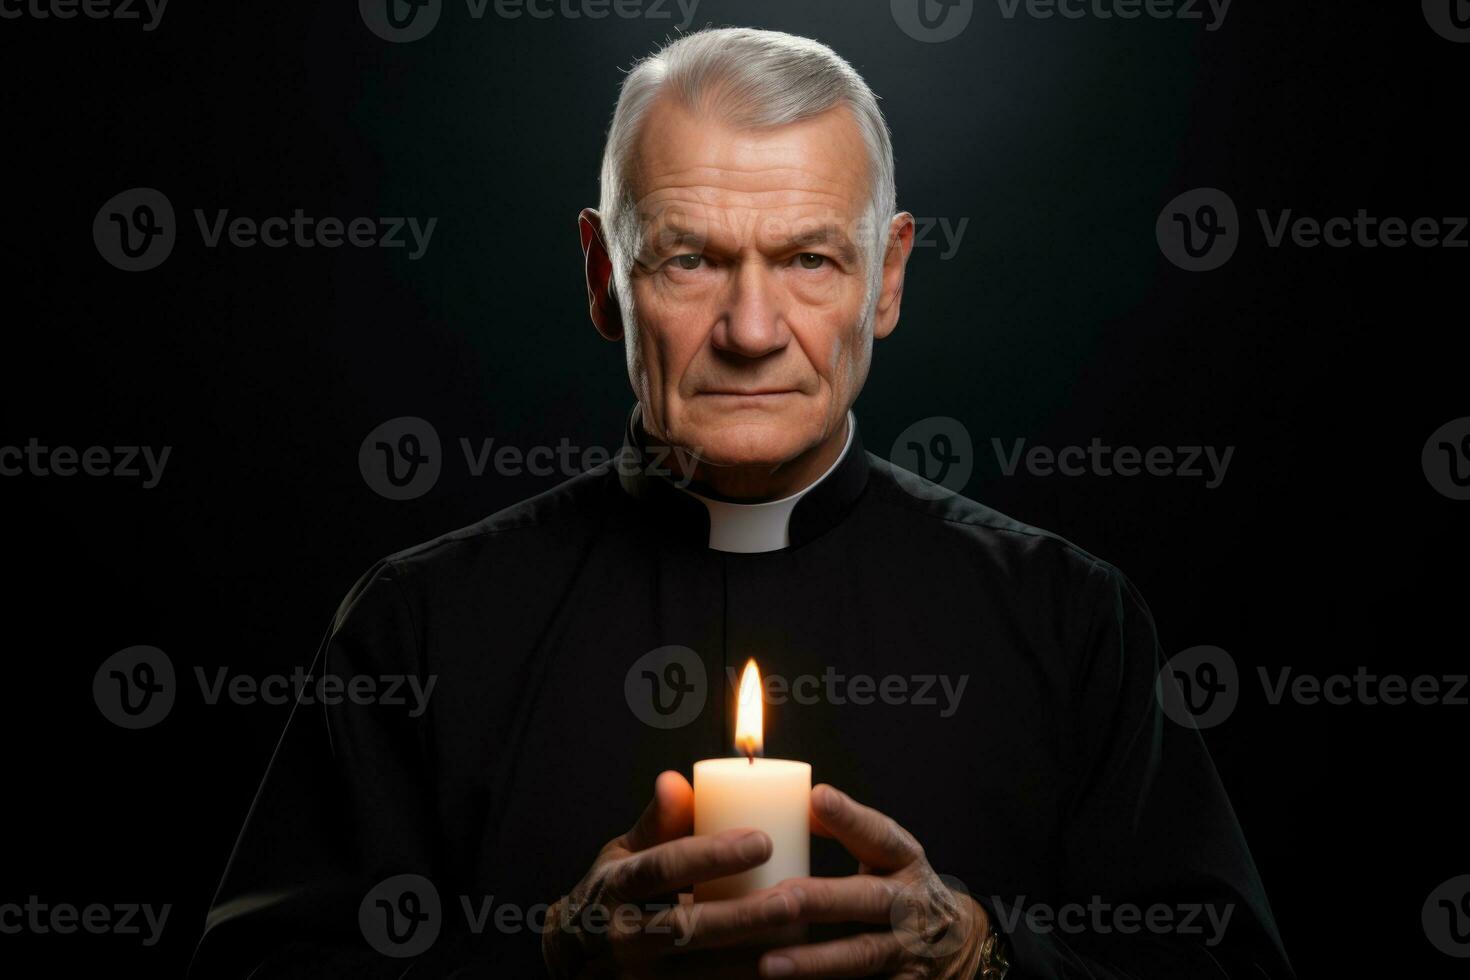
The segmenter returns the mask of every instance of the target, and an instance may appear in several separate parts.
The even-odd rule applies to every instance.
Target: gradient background
[[[172,446],[159,487],[114,478],[0,477],[7,557],[4,732],[8,763],[0,901],[173,903],[160,944],[119,936],[0,936],[0,963],[39,955],[51,974],[98,965],[156,976],[180,975],[289,708],[201,703],[193,669],[260,675],[308,665],[338,600],[375,558],[465,524],[561,479],[470,475],[457,441],[615,447],[631,400],[620,349],[597,338],[587,318],[575,217],[596,200],[601,143],[624,68],[677,28],[673,19],[474,18],[454,0],[425,40],[395,46],[369,33],[353,4],[208,5],[175,0],[154,32],[133,21],[0,19],[8,198],[4,216],[5,340],[0,444]],[[931,415],[961,419],[978,454],[967,495],[1067,538],[1122,567],[1147,595],[1168,654],[1202,643],[1228,649],[1247,678],[1239,710],[1206,738],[1247,833],[1291,957],[1303,978],[1410,962],[1421,978],[1458,971],[1426,941],[1419,910],[1435,885],[1469,870],[1462,802],[1467,707],[1268,705],[1255,671],[1462,673],[1469,506],[1433,491],[1419,463],[1426,438],[1466,409],[1465,249],[1267,248],[1254,211],[1434,218],[1466,214],[1463,89],[1470,48],[1437,37],[1417,5],[1236,2],[1217,32],[1188,21],[1005,18],[990,0],[956,40],[924,45],[897,29],[886,0],[702,0],[694,24],[764,26],[820,38],[850,60],[879,94],[896,144],[900,208],[967,226],[956,255],[914,250],[899,330],[880,346],[857,412],[869,450],[884,456],[901,430]],[[315,217],[437,216],[427,255],[409,262],[406,249],[204,248],[192,209],[263,218],[300,209]],[[1003,476],[990,442],[1083,446],[1095,435],[1111,445],[1237,447],[1225,479]],[[185,691],[163,724],[132,733],[106,722],[89,693],[100,661],[132,644],[157,645],[171,656]],[[1166,201],[1200,185],[1229,192],[1246,226],[1235,258],[1214,273],[1184,273],[1160,255],[1153,226]],[[179,215],[179,243],[157,270],[127,274],[101,260],[89,230],[102,202],[135,185],[163,190]],[[358,446],[375,425],[404,414],[431,420],[445,446],[444,472],[430,493],[407,503],[380,498],[358,473]],[[632,822],[648,788],[632,787],[628,805],[592,815],[613,836]]]

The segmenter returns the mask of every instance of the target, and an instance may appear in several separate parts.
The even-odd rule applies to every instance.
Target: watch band
[[[994,925],[981,946],[976,980],[1003,980],[1010,968],[1009,955],[1009,945]]]

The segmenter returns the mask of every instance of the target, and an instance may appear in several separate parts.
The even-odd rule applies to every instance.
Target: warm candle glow
[[[761,679],[754,659],[750,659],[744,669],[739,687],[735,731],[735,744],[737,749],[751,759],[763,749],[763,703]]]
[[[806,877],[809,873],[811,765],[804,762],[763,757],[763,683],[754,659],[745,665],[738,689],[734,737],[738,756],[700,760],[693,765],[694,835],[709,836],[737,829],[759,829],[772,840],[772,855],[762,864],[739,873],[694,883],[694,902],[736,898],[771,887],[788,878]],[[781,935],[778,942],[788,945],[802,940],[804,927],[797,925]]]

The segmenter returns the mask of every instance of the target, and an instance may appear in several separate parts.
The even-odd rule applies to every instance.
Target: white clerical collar
[[[752,554],[780,550],[790,546],[789,526],[791,516],[799,500],[828,477],[844,459],[852,444],[856,422],[850,410],[847,416],[847,435],[842,451],[827,470],[806,487],[789,496],[774,501],[746,504],[715,500],[681,487],[682,491],[700,500],[708,509],[710,526],[708,548],[722,552]]]

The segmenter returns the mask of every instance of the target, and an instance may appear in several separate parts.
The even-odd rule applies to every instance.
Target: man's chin
[[[699,461],[709,466],[737,469],[773,469],[791,461],[813,446],[814,440],[795,437],[789,428],[773,423],[769,425],[743,425],[727,428],[713,427],[692,432],[676,443],[695,455]]]
[[[702,463],[713,467],[770,470],[789,463],[822,444],[826,436],[823,424],[825,406],[820,398],[791,394],[753,398],[713,398],[700,396],[687,400],[672,412],[666,441],[691,453]]]

